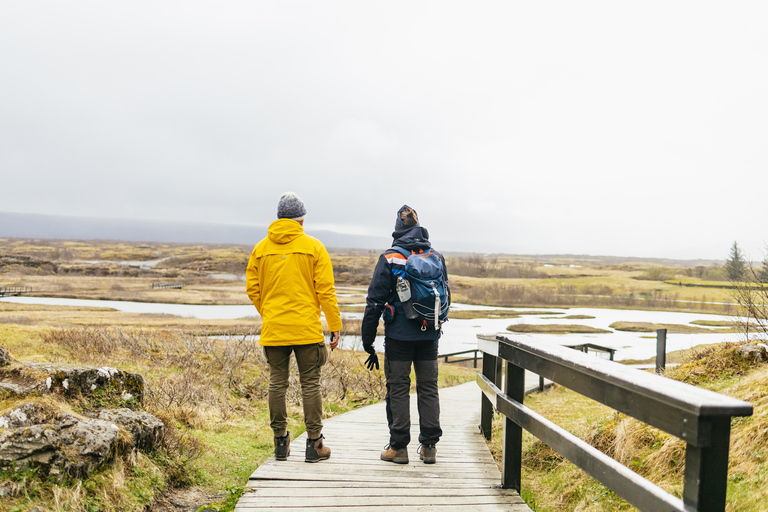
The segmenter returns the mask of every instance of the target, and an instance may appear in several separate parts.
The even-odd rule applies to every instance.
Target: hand
[[[379,368],[379,364],[378,357],[375,352],[371,354],[365,362],[367,369],[372,371],[375,368],[377,371]]]
[[[340,331],[333,331],[332,333],[331,331],[331,336],[329,345],[332,350],[338,347],[339,340],[340,336]]]

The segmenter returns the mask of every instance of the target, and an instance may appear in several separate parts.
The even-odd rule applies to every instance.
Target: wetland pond
[[[547,324],[568,324],[592,327],[608,331],[600,334],[544,334],[536,333],[530,336],[544,343],[567,345],[591,343],[616,349],[615,360],[645,359],[655,357],[656,347],[655,332],[628,332],[615,330],[609,326],[617,322],[641,322],[659,324],[693,325],[693,321],[717,321],[736,320],[732,317],[694,313],[615,309],[577,308],[511,308],[470,305],[456,303],[452,305],[452,311],[472,311],[480,314],[487,310],[489,316],[498,311],[524,313],[518,318],[502,318],[490,316],[467,319],[452,318],[443,327],[443,334],[440,341],[440,353],[450,353],[477,348],[477,334],[511,333],[506,330],[508,326],[518,324],[542,325]],[[259,317],[253,305],[199,305],[34,297],[0,297],[0,301],[31,304],[66,306],[111,308],[121,312],[152,314],[167,314],[190,318],[231,320],[248,317]],[[710,332],[684,333],[667,332],[667,352],[688,349],[698,345],[740,340],[744,335],[737,333],[718,332],[714,329]],[[341,341],[342,348],[361,348],[360,336],[344,336]],[[360,319],[363,313],[343,313],[343,317],[349,319]],[[377,339],[376,350],[383,351],[383,339]]]

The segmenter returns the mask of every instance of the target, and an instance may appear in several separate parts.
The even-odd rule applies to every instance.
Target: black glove
[[[369,355],[369,356],[365,362],[367,369],[372,371],[375,366],[376,371],[377,370],[379,369],[379,363],[377,354],[374,352]]]

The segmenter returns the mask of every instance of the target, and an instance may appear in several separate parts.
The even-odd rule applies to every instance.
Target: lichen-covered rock
[[[764,344],[746,344],[739,346],[736,352],[745,359],[756,362],[763,362],[768,361],[768,352],[766,349]]]
[[[26,363],[27,367],[49,375],[44,381],[36,385],[35,389],[41,392],[48,392],[60,394],[64,396],[89,396],[100,395],[107,399],[113,399],[142,404],[144,392],[144,381],[141,375],[109,367],[93,368],[59,364],[44,364]]]
[[[23,404],[0,417],[0,468],[17,468],[36,467],[44,474],[59,477],[65,475],[73,478],[84,477],[130,449],[130,443],[126,443],[120,434],[120,430],[114,423],[94,418],[79,418],[71,414],[63,412],[48,404],[33,402]]]
[[[101,410],[98,415],[98,419],[114,423],[119,425],[132,434],[135,447],[141,450],[150,451],[158,447],[162,440],[165,432],[165,427],[161,420],[154,416],[143,411],[135,411],[125,408],[120,409],[109,409]]]
[[[8,351],[5,347],[0,346],[0,367],[8,366],[11,364],[10,355]]]

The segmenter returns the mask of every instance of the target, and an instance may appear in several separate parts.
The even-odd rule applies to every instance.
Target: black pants
[[[386,411],[390,434],[390,445],[396,449],[406,447],[410,441],[410,374],[412,364],[415,372],[420,431],[419,442],[423,444],[436,444],[442,434],[439,421],[440,408],[437,382],[438,374],[437,356],[438,352],[438,341],[403,341],[386,338],[384,368],[387,389],[386,400]]]

